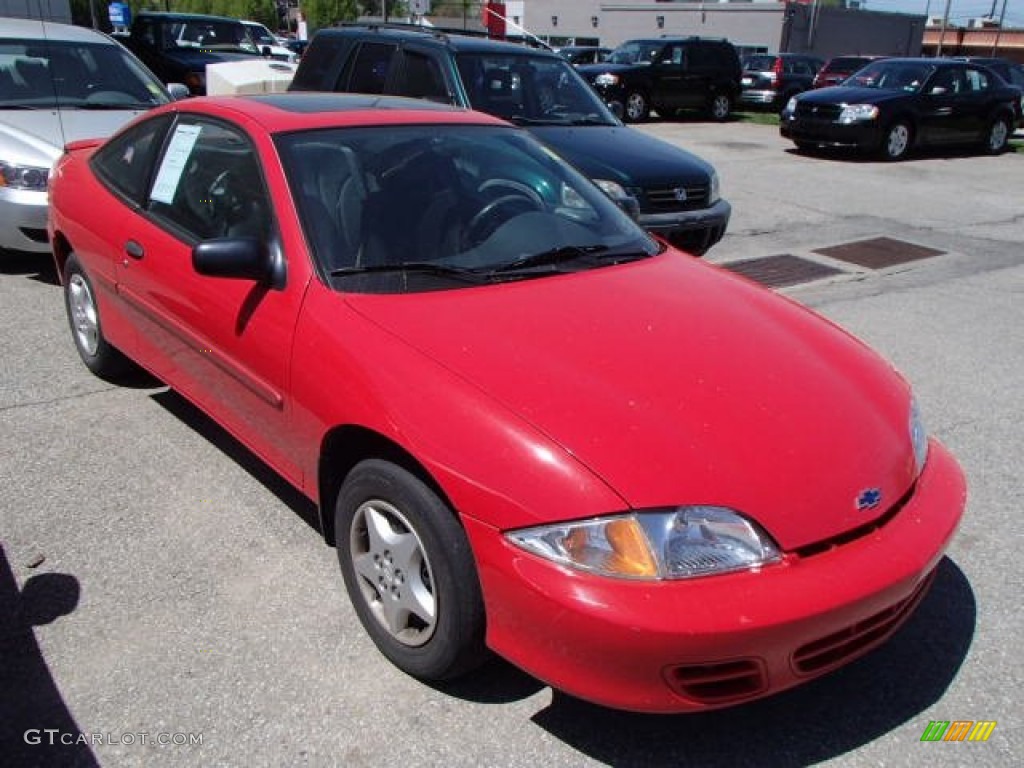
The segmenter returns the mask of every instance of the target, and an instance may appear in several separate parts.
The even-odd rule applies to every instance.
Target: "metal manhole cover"
[[[944,251],[926,247],[888,237],[880,237],[813,250],[816,253],[870,269],[879,269],[944,254]]]
[[[841,274],[842,270],[797,257],[790,254],[781,254],[760,258],[722,264],[723,268],[746,277],[769,287],[778,288],[801,284],[837,274]]]

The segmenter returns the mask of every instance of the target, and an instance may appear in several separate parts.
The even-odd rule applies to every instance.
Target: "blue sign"
[[[131,11],[130,7],[127,3],[119,2],[111,2],[108,7],[109,18],[112,25],[116,27],[128,27],[131,23]]]

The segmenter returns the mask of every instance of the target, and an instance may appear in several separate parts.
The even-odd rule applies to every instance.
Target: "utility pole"
[[[946,0],[946,4],[941,27],[940,31],[940,35],[936,57],[942,57],[944,37],[947,27],[950,9],[952,0]]]
[[[1001,11],[997,29],[991,52],[992,57],[997,56],[997,49],[1005,18],[1007,0],[1003,0],[1002,10]]]

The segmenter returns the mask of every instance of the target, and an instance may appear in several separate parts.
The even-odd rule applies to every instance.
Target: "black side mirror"
[[[270,46],[265,45],[261,49],[261,55],[266,58],[272,58],[272,51]]]
[[[266,283],[275,288],[283,286],[283,263],[275,254],[275,249],[257,237],[226,237],[203,241],[194,246],[192,252],[192,261],[194,270],[201,275],[233,279],[252,280],[257,282]]]

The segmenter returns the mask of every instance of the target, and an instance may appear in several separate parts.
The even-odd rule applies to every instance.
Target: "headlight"
[[[920,474],[926,462],[928,453],[928,436],[916,400],[912,400],[909,419],[909,431],[914,453],[916,475]]]
[[[846,105],[842,110],[839,117],[839,123],[844,125],[860,121],[864,121],[876,119],[878,115],[878,110],[877,106],[866,104]]]
[[[796,112],[797,100],[795,96],[789,99],[786,105],[783,110],[783,114],[790,115]]]
[[[594,81],[597,86],[611,86],[619,84],[619,78],[617,75],[610,73],[604,73],[597,75]]]
[[[769,536],[754,523],[727,508],[708,506],[689,506],[604,517],[591,520],[543,526],[505,533],[507,538],[517,546],[551,561],[577,569],[612,577],[649,580],[690,578],[756,568],[781,559],[781,552]]]
[[[39,191],[46,191],[48,178],[50,171],[49,167],[18,165],[0,161],[0,187],[5,187],[15,189]]]
[[[591,180],[607,195],[613,199],[621,199],[629,196],[623,187],[616,182],[610,180],[598,179]]]
[[[712,171],[710,179],[709,194],[709,199],[708,204],[712,205],[720,199],[720,187],[719,178],[716,172]]]

